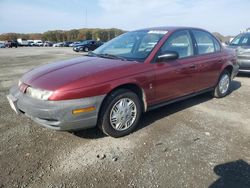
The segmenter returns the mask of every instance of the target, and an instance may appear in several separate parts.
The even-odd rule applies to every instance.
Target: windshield
[[[129,60],[144,61],[158,42],[167,32],[168,31],[132,31],[134,32],[129,32],[119,36],[104,44],[100,47],[93,51],[95,55],[110,55],[120,57]]]
[[[230,44],[230,45],[237,46],[250,46],[250,33],[248,34],[241,34],[235,37]]]

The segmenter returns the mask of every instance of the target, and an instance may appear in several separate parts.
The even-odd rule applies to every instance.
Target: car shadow
[[[82,130],[71,132],[73,134],[78,137],[84,138],[87,139],[97,139],[102,138],[107,136],[96,126],[96,127],[84,130]]]
[[[168,116],[175,113],[197,105],[201,103],[203,103],[212,99],[213,99],[213,97],[210,92],[208,92],[185,100],[168,105],[165,106],[151,111],[147,112],[142,115],[141,122],[136,131],[141,129],[153,123],[158,120]],[[233,80],[231,83],[231,85],[229,95],[240,88],[241,87],[241,83],[238,81]]]
[[[229,94],[230,94],[235,91],[239,89],[241,86],[241,82],[234,80],[232,80],[230,89]]]
[[[228,163],[220,164],[214,167],[214,171],[219,177],[219,179],[217,180],[208,187],[211,188],[249,188],[250,186],[250,165],[246,162],[244,160],[240,159],[241,160],[233,161]]]
[[[186,109],[199,104],[207,101],[213,99],[212,95],[209,93],[205,93],[200,95],[178,102],[150,111],[143,114],[142,115],[141,119],[138,126],[135,131],[137,131],[144,128],[161,119],[175,113]],[[95,127],[95,128],[73,132],[72,133],[76,136],[83,138],[94,139],[102,138],[106,136],[106,135],[101,132],[98,128],[99,127]],[[230,92],[229,95],[236,90],[237,90],[241,87],[241,83],[237,81],[233,80],[231,84]]]
[[[243,72],[239,72],[237,75],[237,77],[250,77],[250,73]]]
[[[154,110],[150,111],[147,112],[142,115],[140,123],[136,130],[137,131],[144,128],[163,118],[175,113],[186,109],[199,104],[207,101],[213,99],[212,95],[209,93],[205,93],[198,96],[178,102],[161,107]]]

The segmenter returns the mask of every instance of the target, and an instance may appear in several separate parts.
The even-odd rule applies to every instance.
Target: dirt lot
[[[17,82],[19,77],[28,70],[39,65],[63,59],[67,59],[81,55],[73,52],[71,48],[18,48],[16,49],[0,49],[0,173],[0,187],[83,187],[210,187],[250,187],[250,82],[250,76],[242,75],[233,81],[230,95],[222,99],[213,99],[207,94],[161,108],[147,113],[142,116],[141,123],[137,130],[132,134],[123,138],[116,139],[102,135],[96,128],[75,133],[53,131],[42,127],[25,117],[16,115],[11,109],[5,97],[10,87]]]

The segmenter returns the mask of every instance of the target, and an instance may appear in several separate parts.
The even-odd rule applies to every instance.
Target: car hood
[[[246,56],[244,55],[250,56],[250,47],[238,47],[240,48],[236,48],[238,49],[236,50],[238,55],[241,56],[241,55]]]
[[[123,76],[119,70],[126,70],[131,66],[131,70],[134,65],[142,64],[134,61],[126,61],[111,59],[107,59],[96,57],[90,57],[84,56],[82,57],[76,58],[64,61],[47,64],[37,68],[33,69],[25,74],[21,79],[22,82],[28,85],[33,87],[52,91],[59,90],[66,90],[75,89],[72,87],[85,87],[102,82],[113,79]],[[74,84],[77,80],[78,84]],[[80,85],[79,86],[79,80],[81,81]]]

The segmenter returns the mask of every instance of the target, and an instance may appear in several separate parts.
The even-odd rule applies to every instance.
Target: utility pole
[[[85,28],[89,27],[88,26],[88,21],[87,23],[88,20],[87,15],[88,17],[87,12],[87,7],[85,10]]]

